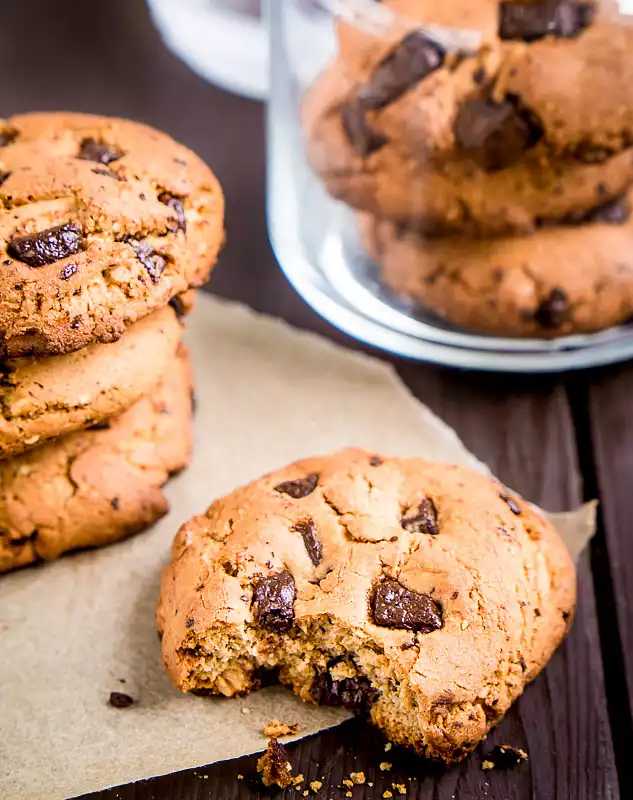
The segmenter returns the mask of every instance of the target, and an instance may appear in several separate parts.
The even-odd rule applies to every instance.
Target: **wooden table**
[[[633,694],[633,531],[629,530],[633,507],[633,367],[626,366],[566,376],[520,378],[453,372],[427,365],[395,361],[398,371],[417,396],[456,428],[463,441],[505,481],[537,503],[552,510],[569,508],[598,494],[602,500],[599,531],[580,564],[580,602],[573,630],[542,676],[536,680],[483,747],[506,741],[529,751],[530,764],[510,771],[482,772],[478,755],[446,772],[392,750],[393,773],[381,773],[376,766],[384,759],[383,740],[360,721],[353,721],[291,747],[294,766],[310,780],[325,776],[320,800],[345,796],[336,786],[353,770],[364,772],[376,785],[354,789],[354,798],[377,797],[403,777],[411,798],[442,800],[586,799],[633,797],[631,698]],[[316,316],[284,280],[268,244],[264,211],[265,166],[262,106],[226,94],[204,83],[164,49],[148,18],[143,0],[4,0],[0,5],[0,114],[36,109],[70,109],[133,117],[161,127],[196,150],[212,164],[225,188],[228,204],[228,244],[211,282],[212,290],[354,347],[360,347]],[[248,779],[254,773],[254,756],[91,795],[96,800],[226,800],[262,794]]]

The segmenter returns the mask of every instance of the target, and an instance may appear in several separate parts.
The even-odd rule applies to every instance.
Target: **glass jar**
[[[625,324],[633,314],[633,172],[633,30],[624,3],[586,0],[444,0],[271,0],[268,4],[271,64],[268,135],[269,161],[268,219],[272,243],[284,273],[307,302],[339,328],[364,341],[397,354],[460,367],[518,371],[557,371],[613,362],[633,356],[633,328]]]

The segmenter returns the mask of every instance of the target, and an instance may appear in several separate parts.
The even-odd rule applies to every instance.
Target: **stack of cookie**
[[[193,303],[193,290],[207,279],[223,240],[223,196],[215,176],[194,154],[164,134],[134,122],[76,114],[28,114],[0,122],[0,496],[0,573],[77,548],[113,542],[150,525],[168,510],[162,487],[169,475],[187,466],[191,442],[191,374],[182,339],[182,319]]]
[[[390,290],[431,309],[447,321],[477,331],[501,335],[548,337],[599,330],[626,320],[633,312],[633,223],[630,219],[630,194],[633,183],[633,28],[622,25],[609,6],[589,0],[453,0],[444,4],[428,0],[385,0],[379,5],[381,34],[372,26],[338,25],[339,54],[307,93],[304,110],[309,161],[331,194],[358,210],[361,240]]]

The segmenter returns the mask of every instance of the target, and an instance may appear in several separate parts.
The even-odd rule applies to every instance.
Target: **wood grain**
[[[262,107],[223,93],[204,83],[164,50],[148,19],[142,0],[113,0],[99,5],[78,0],[16,0],[0,4],[0,72],[0,106],[3,114],[38,108],[67,108],[133,117],[157,125],[193,147],[213,165],[226,189],[228,244],[211,284],[213,290],[355,347],[361,347],[327,325],[299,299],[278,270],[268,244],[264,210],[265,175]],[[525,694],[481,749],[484,754],[495,743],[507,742],[529,750],[530,764],[511,771],[482,772],[480,753],[448,772],[394,749],[389,755],[394,772],[381,774],[376,765],[385,758],[383,740],[362,722],[354,721],[293,746],[293,763],[310,780],[325,777],[320,799],[345,797],[337,787],[350,771],[363,771],[374,785],[355,788],[355,799],[381,797],[394,781],[407,784],[407,796],[423,800],[544,799],[594,800],[619,797],[605,693],[593,585],[588,556],[580,563],[580,603],[573,631],[546,671]],[[555,510],[579,503],[583,492],[565,383],[556,379],[518,379],[467,374],[399,361],[393,361],[411,390],[459,431],[467,445],[506,482],[536,502]],[[101,800],[219,800],[271,795],[250,781],[255,765],[252,757],[90,795]],[[593,402],[607,407],[594,416],[604,486],[629,466],[633,442],[624,437],[619,450],[610,413],[624,429],[628,410],[598,385]],[[622,540],[627,514],[627,491],[620,479],[605,507],[611,552],[615,555],[614,580],[622,597],[629,598],[633,581],[633,554]],[[633,671],[633,631],[630,614],[624,608],[620,628]],[[633,374],[624,373],[629,398]]]

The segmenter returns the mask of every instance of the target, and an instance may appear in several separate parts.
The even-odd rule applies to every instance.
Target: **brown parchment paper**
[[[180,695],[162,672],[154,616],[161,567],[167,562],[171,540],[181,522],[208,507],[213,498],[293,459],[352,445],[396,455],[417,455],[486,469],[461,443],[454,432],[414,398],[387,364],[352,352],[231,303],[202,295],[186,330],[197,382],[196,446],[192,466],[168,486],[172,512],[149,532],[108,548],[79,554],[0,578],[0,799],[5,800],[55,800],[264,749],[263,725],[272,718],[300,725],[300,737],[336,724],[349,716],[339,710],[308,707],[278,686],[239,700],[214,699]],[[580,551],[594,531],[594,508],[589,506],[554,518],[574,555]],[[128,692],[137,701],[128,709],[116,710],[107,704],[110,691]]]

